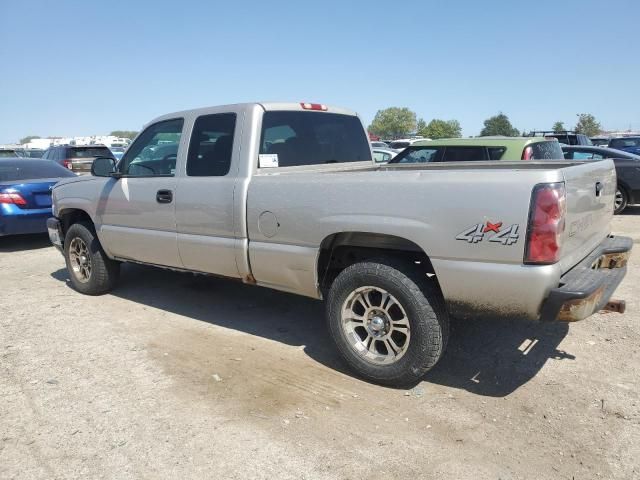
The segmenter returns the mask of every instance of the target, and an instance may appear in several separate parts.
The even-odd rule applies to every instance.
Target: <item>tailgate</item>
[[[613,216],[614,200],[617,180],[614,165],[611,159],[571,166],[562,169],[565,182],[567,200],[566,207],[566,222],[562,257],[560,262],[563,274],[569,270],[587,256],[610,232],[610,222]]]

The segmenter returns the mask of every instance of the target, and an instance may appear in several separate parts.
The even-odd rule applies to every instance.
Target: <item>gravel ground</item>
[[[100,297],[84,297],[70,288],[62,257],[43,236],[0,239],[0,479],[112,478],[316,479],[469,479],[640,479],[639,318],[640,246],[631,257],[629,273],[615,295],[628,301],[626,314],[598,314],[574,325],[507,322],[454,322],[447,354],[419,386],[409,391],[382,388],[351,377],[336,357],[324,327],[321,302],[218,279],[198,277],[132,265],[124,266],[121,284],[112,294]],[[613,232],[630,235],[640,244],[640,207],[614,219]]]

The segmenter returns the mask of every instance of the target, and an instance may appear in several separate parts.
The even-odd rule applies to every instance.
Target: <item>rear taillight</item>
[[[559,260],[563,234],[565,228],[566,196],[564,183],[552,183],[550,184],[539,184],[533,190],[529,215],[527,238],[524,263],[531,264],[553,264]]]
[[[11,192],[6,192],[4,193],[0,193],[0,204],[13,204],[17,205],[22,206],[26,205],[26,201],[24,199],[19,193]]]
[[[531,146],[527,146],[523,151],[522,158],[522,160],[531,160],[533,157],[533,149]]]
[[[68,159],[64,159],[62,162],[63,166],[69,169],[70,170],[72,170],[72,160]]]
[[[328,109],[329,108],[325,105],[316,103],[309,103],[301,102],[300,104],[302,108],[306,110],[327,111]]]

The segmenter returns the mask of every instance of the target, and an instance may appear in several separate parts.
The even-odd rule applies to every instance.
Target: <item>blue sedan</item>
[[[20,158],[0,158],[0,236],[19,234],[28,234],[46,232],[46,219],[52,216],[51,197],[51,190],[56,183],[65,178],[77,176],[69,170],[49,160],[43,160]]]

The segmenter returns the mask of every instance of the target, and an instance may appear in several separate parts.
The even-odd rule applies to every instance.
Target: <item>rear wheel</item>
[[[449,325],[446,311],[437,286],[409,263],[399,263],[390,258],[354,264],[342,271],[331,286],[327,303],[327,318],[329,330],[340,354],[353,370],[366,379],[377,383],[400,387],[416,384],[429,369],[433,367],[440,358],[446,346]]]
[[[619,214],[627,207],[628,201],[628,196],[624,188],[618,185],[615,196],[614,205],[614,214]]]
[[[69,228],[65,235],[64,254],[67,267],[72,285],[77,291],[89,295],[98,295],[106,293],[114,287],[119,275],[119,263],[108,258],[90,224],[84,223],[76,223]]]

